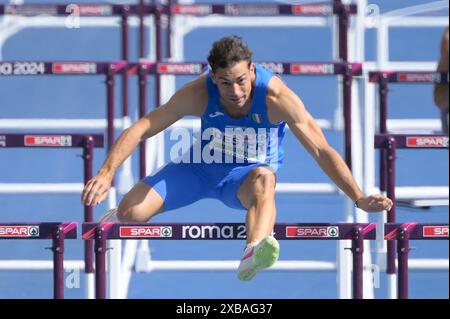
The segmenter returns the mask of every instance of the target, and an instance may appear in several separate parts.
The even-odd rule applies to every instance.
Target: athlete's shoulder
[[[285,92],[287,88],[286,84],[285,84],[279,76],[273,76],[270,80],[267,87],[267,99],[273,102],[277,102],[275,101],[280,98]]]
[[[198,96],[203,94],[207,95],[207,91],[206,80],[207,75],[208,74],[204,73],[200,75],[200,76],[193,80],[185,84],[180,90],[181,91],[182,90],[188,93],[192,93]]]
[[[183,108],[183,115],[192,115],[201,116],[203,113],[207,104],[208,98],[208,94],[206,86],[206,74],[202,74],[197,78],[187,83],[180,88],[172,97],[169,103],[176,105],[176,108]]]

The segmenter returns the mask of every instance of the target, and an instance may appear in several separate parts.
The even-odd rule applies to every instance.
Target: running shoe
[[[276,239],[272,236],[268,236],[255,245],[247,247],[244,252],[244,255],[241,260],[238,269],[238,277],[240,280],[247,281],[251,280],[256,274],[259,271],[272,266],[278,259],[279,253],[279,244]]]

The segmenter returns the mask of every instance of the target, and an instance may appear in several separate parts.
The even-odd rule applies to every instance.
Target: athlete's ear
[[[255,68],[253,62],[250,62],[249,67],[250,72],[252,75],[255,71]]]

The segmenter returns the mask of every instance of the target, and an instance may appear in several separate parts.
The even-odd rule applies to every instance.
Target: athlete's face
[[[254,78],[254,68],[253,63],[248,67],[248,61],[240,61],[226,68],[219,68],[212,74],[212,78],[219,90],[222,101],[226,106],[239,109],[244,107],[251,96],[252,86],[252,82]]]

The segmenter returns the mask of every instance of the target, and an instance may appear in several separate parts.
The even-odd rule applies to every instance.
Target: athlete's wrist
[[[354,201],[354,205],[356,208],[360,208],[360,202],[366,197],[362,196],[360,197],[359,197]]]

